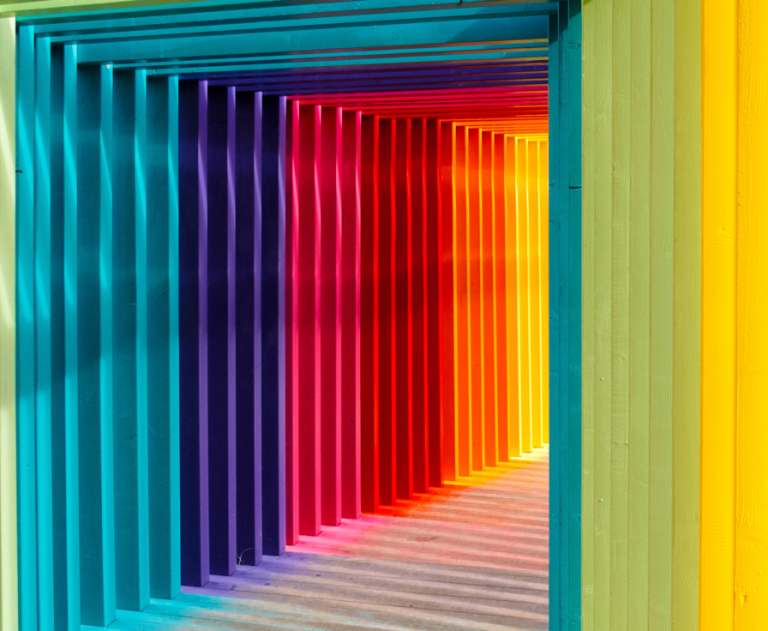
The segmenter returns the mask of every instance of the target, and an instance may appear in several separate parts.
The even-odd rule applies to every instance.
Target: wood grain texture
[[[699,602],[699,618],[701,631],[732,631],[734,627],[734,557],[736,469],[736,312],[737,124],[737,5],[732,2],[712,2],[703,2],[702,23],[702,268],[701,425],[701,516]]]
[[[0,235],[4,235],[0,247],[0,629],[14,629],[18,627],[17,529],[16,486],[16,317],[16,238],[16,139],[14,134],[16,117],[16,27],[14,18],[0,19],[0,55],[5,61],[0,67],[0,167]]]
[[[702,134],[701,97],[702,49],[701,29],[702,5],[699,0],[679,0],[675,3],[674,122],[674,271],[673,420],[672,488],[673,496],[672,586],[672,625],[673,629],[696,631],[699,627],[699,580],[701,381],[702,172],[701,140]]]
[[[768,470],[764,456],[768,438],[768,425],[764,422],[768,411],[768,391],[765,386],[768,348],[768,329],[762,325],[768,315],[768,300],[762,288],[765,282],[768,245],[768,225],[765,210],[768,199],[768,182],[764,176],[768,160],[768,96],[765,90],[765,77],[768,70],[768,50],[765,45],[762,27],[768,18],[768,5],[754,0],[738,0],[737,82],[737,197],[736,344],[737,370],[736,410],[737,420],[735,441],[736,453],[734,626],[738,631],[761,628],[768,619],[768,571],[768,508],[764,500],[768,482]]]

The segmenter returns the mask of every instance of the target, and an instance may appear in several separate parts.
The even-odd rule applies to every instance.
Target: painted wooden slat
[[[650,242],[652,234],[650,219],[650,122],[651,100],[650,27],[651,17],[649,1],[633,5],[629,19],[632,31],[637,33],[637,38],[632,41],[630,53],[632,91],[639,96],[629,111],[632,139],[632,150],[629,160],[629,247],[630,291],[629,354],[631,365],[629,376],[629,400],[628,437],[630,444],[628,459],[628,543],[627,566],[629,575],[638,577],[628,592],[627,617],[629,628],[648,628],[648,549],[649,489],[649,404],[650,377],[649,366],[650,330],[648,325],[650,296]]]
[[[493,138],[490,132],[479,130],[480,167],[479,172],[480,185],[481,245],[481,299],[483,332],[481,341],[483,352],[483,414],[484,438],[483,445],[485,466],[495,467],[498,459],[498,426],[499,414],[497,394],[499,387],[497,381],[497,354],[495,278],[495,211],[493,191]]]
[[[674,233],[675,239],[674,272],[673,412],[673,493],[672,626],[682,629],[699,629],[700,492],[701,414],[701,368],[702,178],[701,134],[702,114],[702,5],[698,2],[681,2],[675,6],[675,73],[674,77],[675,119],[674,205],[675,209]],[[768,615],[768,605],[762,607],[762,620]],[[751,20],[760,19],[758,15],[750,15]]]
[[[532,394],[531,379],[530,316],[530,299],[529,240],[530,236],[529,223],[530,216],[529,211],[527,179],[528,167],[528,140],[517,137],[515,162],[516,174],[516,202],[517,274],[518,326],[518,372],[521,409],[521,450],[524,454],[532,450],[532,411],[531,406]]]
[[[550,366],[549,357],[549,236],[549,167],[548,163],[549,147],[548,142],[540,141],[539,160],[540,231],[540,277],[541,349],[542,417],[542,439],[544,444],[549,444],[549,370]]]
[[[390,119],[380,119],[379,124],[379,149],[377,177],[378,184],[378,269],[374,272],[378,282],[378,350],[378,378],[379,384],[378,403],[379,417],[378,421],[379,435],[379,502],[384,505],[394,505],[396,493],[395,479],[396,473],[396,419],[393,407],[393,347],[395,342],[392,337],[394,280],[392,272],[394,232],[392,228],[396,216],[393,189],[396,131],[396,123]]]
[[[79,516],[81,539],[80,562],[83,588],[79,605],[84,624],[105,625],[115,618],[114,553],[114,523],[112,514],[105,515],[104,508],[113,508],[113,477],[111,469],[113,460],[112,410],[102,404],[104,370],[112,367],[110,347],[102,367],[104,337],[100,329],[106,317],[112,317],[112,310],[108,306],[103,318],[99,311],[104,302],[102,294],[104,281],[101,277],[104,253],[102,243],[103,237],[101,222],[105,213],[111,211],[111,193],[109,184],[102,190],[108,177],[100,147],[105,124],[102,118],[105,108],[101,98],[107,90],[111,96],[111,76],[106,79],[107,85],[102,88],[102,67],[80,67],[78,71],[78,132],[77,136],[78,186],[78,234],[79,240],[78,309],[80,317],[79,362],[80,395],[79,400],[80,497]],[[109,229],[106,251],[110,254],[112,234]],[[107,111],[110,127],[112,111],[110,107]],[[108,394],[106,403],[111,404],[111,398]],[[105,223],[111,223],[111,213]],[[111,333],[111,321],[106,330]]]
[[[650,353],[650,369],[651,373],[649,447],[651,456],[649,494],[649,601],[654,604],[649,611],[649,625],[669,624],[672,604],[672,548],[673,508],[670,499],[674,435],[673,394],[674,367],[673,350],[674,287],[670,280],[674,273],[674,100],[657,101],[653,99],[651,114],[651,225],[654,233],[651,240]],[[667,91],[671,94],[674,88],[674,12],[671,6],[661,6],[654,1],[651,8],[651,94]],[[608,460],[604,470],[607,478],[610,465]]]
[[[471,457],[473,442],[471,422],[471,362],[469,342],[469,241],[467,177],[468,131],[466,127],[457,127],[455,134],[455,153],[453,175],[453,252],[454,278],[453,293],[454,297],[453,330],[455,365],[454,381],[456,426],[456,476],[466,476],[471,474]]]
[[[299,530],[301,534],[318,535],[321,529],[321,408],[322,402],[321,377],[322,373],[320,327],[319,319],[321,305],[319,279],[322,252],[321,247],[321,223],[318,171],[321,158],[321,106],[304,106],[299,108],[297,125],[293,130],[295,139],[293,160],[297,165],[298,176],[295,191],[295,221],[292,228],[298,239],[294,256],[294,312],[296,316],[294,323],[295,362],[293,387],[296,392],[294,396],[294,414],[298,415],[298,435],[293,439],[298,441],[299,507]]]
[[[35,83],[30,80],[21,80],[18,87],[17,108],[17,193],[18,223],[16,229],[16,246],[18,250],[16,261],[17,304],[16,315],[18,366],[18,399],[16,421],[18,427],[19,569],[19,622],[22,629],[37,629],[38,592],[37,584],[36,501],[35,417],[35,349],[34,312],[35,306],[34,285],[34,207]],[[28,79],[35,76],[34,26],[24,26],[18,30],[18,70],[21,77]]]
[[[299,154],[299,100],[293,100],[289,106],[290,124],[287,125],[286,160],[288,171],[288,183],[286,191],[287,203],[290,208],[290,213],[286,212],[286,236],[286,261],[289,268],[286,274],[286,378],[290,389],[286,393],[286,545],[298,543],[299,533],[299,450],[298,436],[299,426],[298,403],[298,391],[295,386],[298,373],[297,321],[298,315],[298,238],[299,200],[298,196],[299,176],[298,160]]]
[[[441,126],[437,119],[427,119],[424,123],[426,128],[424,141],[425,181],[425,197],[422,227],[424,267],[424,365],[426,390],[425,399],[425,413],[428,437],[428,458],[427,485],[435,487],[443,486],[444,454],[443,404],[441,388],[443,367],[442,360],[442,344],[440,334],[442,323],[441,301],[442,231],[440,144]]]
[[[767,236],[764,209],[768,200],[768,188],[762,175],[768,163],[768,126],[766,122],[766,97],[759,87],[764,80],[768,62],[760,27],[768,15],[764,4],[750,0],[740,0],[738,4],[737,141],[737,183],[738,199],[736,233],[737,260],[736,281],[736,374],[737,384],[736,399],[737,421],[735,441],[736,483],[735,543],[734,628],[740,630],[760,627],[768,617],[768,603],[764,597],[767,581],[764,569],[768,558],[765,524],[768,512],[762,498],[768,485],[768,477],[762,455],[768,442],[765,424],[761,422],[768,407],[768,400],[764,386],[765,360],[768,339],[764,328],[756,325],[765,321],[768,304],[760,287],[764,284]],[[691,137],[677,139],[688,147]],[[696,185],[693,176],[685,185]],[[688,130],[681,124],[683,134]]]
[[[471,437],[471,446],[469,450],[470,471],[481,471],[484,467],[485,424],[485,395],[483,387],[485,373],[484,333],[484,316],[482,272],[482,241],[483,219],[482,200],[480,186],[480,176],[482,165],[480,130],[476,128],[467,128],[467,137],[465,177],[466,189],[467,245],[467,326],[468,330],[469,370],[468,384],[469,390],[469,417]]]
[[[180,589],[173,576],[174,568],[173,549],[177,546],[178,524],[173,517],[174,504],[179,501],[173,481],[173,468],[177,463],[174,454],[172,418],[171,382],[173,378],[171,358],[171,300],[170,282],[171,204],[170,127],[170,96],[169,79],[148,79],[146,89],[146,196],[147,202],[146,247],[147,282],[146,293],[147,333],[147,398],[149,442],[148,446],[149,514],[150,596],[170,599]]]
[[[235,347],[237,343],[235,328],[236,314],[235,239],[234,192],[235,91],[230,88],[209,88],[207,129],[208,158],[207,183],[208,205],[207,228],[207,326],[200,334],[206,336],[208,361],[207,397],[208,411],[208,469],[211,572],[225,576],[234,573],[237,559],[236,543],[237,487],[236,483],[237,453],[235,444],[237,404],[235,387],[237,382]]]
[[[361,357],[362,327],[361,317],[362,247],[361,236],[362,206],[361,174],[362,162],[362,117],[359,111],[344,111],[342,117],[341,179],[342,203],[341,232],[342,261],[341,292],[341,382],[342,392],[341,409],[342,443],[342,517],[352,519],[359,517],[361,513],[361,460],[362,388]]]
[[[4,236],[0,250],[0,284],[3,288],[0,298],[2,323],[0,330],[0,628],[16,629],[19,625],[19,610],[17,556],[17,479],[16,466],[18,457],[16,420],[17,416],[16,385],[18,379],[15,362],[16,356],[16,253],[16,139],[14,134],[16,122],[16,86],[15,73],[17,57],[17,40],[15,20],[11,18],[0,19],[0,56],[7,61],[0,68],[0,118],[4,123],[0,129],[0,178],[6,183],[0,187],[0,232]]]
[[[391,320],[392,340],[392,405],[396,439],[395,444],[395,475],[396,495],[397,499],[410,499],[413,494],[413,470],[414,464],[413,441],[413,384],[412,275],[412,212],[411,185],[412,119],[404,119],[392,123],[395,128],[393,142],[392,202],[393,207],[392,228],[392,310]]]
[[[736,423],[736,306],[737,148],[737,111],[738,93],[737,70],[738,12],[731,3],[709,2],[702,5],[702,259],[701,283],[702,319],[701,481],[700,590],[699,618],[701,631],[734,631],[736,600],[734,596],[735,563]]]
[[[65,518],[66,522],[66,626],[70,629],[77,629],[80,625],[80,567],[79,498],[79,341],[79,275],[78,254],[79,248],[77,170],[77,123],[78,115],[77,49],[75,44],[64,45],[63,161],[64,165],[64,257],[63,265],[64,291],[65,363],[66,368],[65,389],[64,455],[65,460],[66,500]]]
[[[459,407],[457,401],[458,382],[456,375],[458,360],[456,353],[454,330],[455,326],[456,284],[454,249],[457,233],[454,208],[454,199],[456,146],[457,142],[455,125],[451,122],[438,121],[438,161],[439,165],[438,210],[438,232],[440,240],[439,257],[439,291],[440,380],[441,423],[443,438],[441,446],[444,460],[442,474],[443,480],[455,480],[458,473],[457,444],[457,427]]]
[[[262,284],[261,279],[262,221],[261,192],[262,164],[261,121],[261,93],[238,93],[235,99],[235,146],[234,183],[236,231],[235,238],[235,287],[236,363],[234,380],[236,384],[235,458],[236,462],[236,560],[238,564],[255,565],[260,561],[262,552],[262,459],[262,362],[256,360],[262,358],[261,310]]]
[[[341,524],[342,502],[342,428],[341,408],[343,383],[341,379],[341,353],[342,333],[340,323],[342,229],[341,168],[342,130],[342,108],[322,108],[320,123],[321,127],[320,156],[316,169],[319,185],[319,230],[321,242],[320,266],[317,270],[316,289],[320,294],[319,328],[317,333],[320,337],[319,387],[322,394],[320,402],[321,445],[322,513],[321,520],[324,525],[335,526]]]
[[[145,76],[137,73],[115,73],[113,80],[114,93],[113,180],[113,239],[114,383],[122,385],[114,391],[114,421],[116,565],[116,604],[119,609],[142,610],[149,602],[147,486],[146,451],[141,456],[140,451],[147,446],[146,407],[139,408],[139,380],[143,374],[139,369],[138,350],[146,351],[146,340],[139,337],[139,319],[147,320],[138,310],[146,303],[138,301],[139,290],[146,287],[145,268],[135,250],[145,239],[146,200],[142,175],[135,172],[142,168],[145,149],[145,135],[136,120],[145,121]]]
[[[527,181],[528,190],[529,266],[529,306],[530,350],[531,414],[531,442],[533,449],[542,447],[543,433],[541,390],[541,323],[540,300],[541,287],[540,280],[540,213],[539,190],[539,141],[528,141],[528,158]]]
[[[201,586],[209,582],[208,453],[208,420],[205,396],[207,385],[207,356],[201,333],[206,320],[206,303],[203,290],[207,273],[206,251],[207,197],[205,177],[207,170],[207,82],[184,81],[179,86],[179,299],[186,307],[179,311],[180,407],[181,529],[181,580],[184,585]]]
[[[373,116],[361,116],[361,169],[360,173],[361,213],[361,280],[360,293],[361,356],[360,360],[361,386],[360,394],[361,400],[361,511],[376,512],[379,507],[379,395],[378,328],[379,318],[378,249],[379,245],[378,232],[379,221],[378,200],[379,120]]]
[[[517,395],[509,390],[508,383],[508,346],[510,342],[507,333],[507,252],[506,248],[507,230],[507,202],[505,188],[505,142],[503,134],[491,133],[491,167],[494,229],[492,262],[494,269],[494,304],[496,391],[498,411],[497,422],[498,441],[497,448],[497,457],[500,462],[507,462],[510,457],[509,445],[511,412],[510,408]]]
[[[286,226],[286,181],[287,101],[285,97],[262,97],[263,116],[261,124],[262,150],[262,171],[261,294],[262,437],[263,553],[276,555],[285,551],[286,535],[286,398],[289,394],[286,385],[286,293],[288,286],[286,272],[287,259]]]
[[[427,121],[423,119],[412,119],[412,152],[410,174],[411,194],[410,251],[411,269],[410,276],[411,332],[410,336],[412,376],[410,385],[413,440],[413,490],[421,494],[429,490],[429,369],[428,364],[429,340],[427,324],[427,247],[428,239],[426,235],[427,209]]]
[[[508,458],[520,457],[522,453],[522,399],[523,395],[520,382],[520,370],[519,355],[520,343],[518,326],[520,317],[518,297],[518,274],[519,262],[517,252],[517,232],[518,228],[517,215],[516,172],[517,142],[515,136],[503,136],[505,219],[505,260],[506,331],[507,339],[506,355],[507,363],[508,424]]]
[[[49,38],[38,38],[35,43],[36,88],[35,119],[35,172],[40,175],[35,178],[34,212],[35,304],[36,364],[35,421],[37,476],[37,551],[41,558],[52,558],[54,545],[53,499],[52,416],[52,368],[51,345],[52,338],[51,287],[51,107],[52,80],[51,75],[51,50]],[[56,612],[54,597],[54,563],[41,563],[38,570],[38,592],[41,628],[53,628]],[[61,617],[66,624],[66,603]]]

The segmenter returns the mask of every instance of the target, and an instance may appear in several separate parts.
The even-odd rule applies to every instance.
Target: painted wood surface
[[[0,129],[0,209],[1,233],[4,237],[0,251],[0,275],[2,310],[2,323],[0,327],[0,627],[10,629],[18,627],[17,522],[16,379],[15,361],[16,355],[16,224],[15,216],[16,200],[16,86],[15,77],[17,41],[15,20],[3,17],[0,21],[0,53],[5,61],[0,67],[0,116],[2,122]]]

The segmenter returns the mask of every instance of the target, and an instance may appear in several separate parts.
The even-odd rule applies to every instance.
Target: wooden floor
[[[216,577],[203,589],[184,588],[184,593],[173,601],[153,600],[151,606],[141,614],[122,612],[111,628],[128,630],[215,629],[220,630],[277,629],[327,630],[383,629],[454,630],[547,629],[548,592],[548,460],[546,450],[539,450],[530,457],[489,471],[402,503],[384,515],[367,515],[334,528],[326,528],[320,537],[307,537],[281,557],[266,557],[258,567],[243,567],[232,577]]]

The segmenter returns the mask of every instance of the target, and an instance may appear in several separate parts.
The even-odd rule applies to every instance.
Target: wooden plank
[[[261,277],[262,429],[262,488],[263,552],[269,554],[282,554],[285,548],[286,534],[286,421],[287,417],[286,398],[290,394],[286,388],[287,369],[286,358],[286,293],[289,289],[286,271],[287,251],[289,245],[286,241],[286,186],[287,98],[270,96],[262,98],[263,115],[262,124],[262,208]]]
[[[101,401],[105,385],[111,385],[111,373],[107,384],[103,383],[105,372],[113,368],[110,338],[105,354],[102,349],[104,338],[101,329],[108,316],[107,332],[111,333],[112,306],[107,304],[104,315],[99,312],[105,301],[101,264],[108,264],[111,277],[111,190],[107,154],[102,155],[101,145],[104,132],[109,147],[112,121],[111,100],[111,73],[100,67],[78,68],[78,119],[77,156],[79,172],[78,182],[79,294],[79,368],[80,388],[79,404],[80,496],[79,517],[81,540],[80,558],[82,593],[79,605],[83,621],[88,624],[105,625],[115,619],[114,546],[113,459],[112,398],[108,392],[106,403]],[[109,240],[104,249],[103,239]],[[113,510],[105,515],[105,508]]]
[[[342,230],[341,167],[342,137],[342,108],[324,107],[321,113],[321,157],[317,166],[321,207],[319,211],[320,223],[321,255],[317,281],[320,294],[319,332],[321,348],[320,352],[321,426],[322,474],[322,524],[334,526],[341,524],[342,502],[342,430],[341,329],[340,325]]]
[[[768,556],[765,525],[768,512],[760,499],[768,486],[768,476],[762,458],[768,439],[765,424],[760,422],[768,406],[765,388],[765,356],[768,340],[765,329],[751,325],[764,321],[768,305],[764,292],[758,291],[765,278],[767,230],[763,210],[768,199],[768,188],[762,175],[768,162],[768,131],[765,94],[756,90],[768,68],[768,57],[762,41],[761,27],[768,15],[765,5],[751,0],[742,0],[738,3],[737,136],[737,176],[738,206],[736,243],[738,262],[736,273],[736,379],[736,448],[735,581],[733,593],[736,601],[734,629],[758,628],[768,617],[768,601],[762,597],[768,580],[763,572]]]
[[[412,188],[411,181],[412,139],[412,119],[403,119],[394,124],[392,191],[393,206],[392,247],[392,395],[395,432],[395,482],[397,499],[410,499],[413,494],[414,453],[413,448],[413,386],[412,269]]]
[[[539,190],[539,141],[528,141],[528,162],[527,179],[529,207],[528,221],[529,237],[529,306],[530,350],[531,416],[531,442],[533,449],[542,447],[543,432],[541,392],[541,323],[540,300],[541,291],[540,274],[540,213]]]
[[[146,308],[147,316],[147,394],[149,442],[148,446],[149,490],[149,512],[150,596],[168,598],[178,593],[180,585],[174,575],[174,550],[177,546],[178,521],[174,519],[174,504],[178,504],[178,490],[174,484],[174,465],[178,465],[173,437],[175,430],[172,426],[172,383],[173,377],[171,351],[171,265],[170,261],[171,223],[171,179],[174,167],[170,164],[171,120],[170,110],[171,104],[170,83],[168,79],[147,79],[146,148],[146,180],[147,222],[146,226],[147,268]]]
[[[445,455],[442,418],[441,377],[443,369],[440,332],[442,319],[440,300],[441,284],[441,256],[442,228],[440,200],[440,142],[441,126],[438,120],[429,119],[424,122],[426,130],[425,149],[425,203],[422,228],[424,263],[424,309],[425,361],[424,365],[426,390],[425,399],[425,410],[428,438],[428,486],[442,487]]]
[[[179,311],[180,404],[181,532],[181,580],[184,585],[202,586],[208,582],[210,564],[209,553],[208,470],[208,420],[205,393],[207,389],[207,357],[205,339],[201,335],[207,319],[207,302],[204,298],[207,273],[206,247],[207,213],[206,175],[207,171],[207,82],[184,81],[180,83],[179,92],[179,298],[186,308]]]
[[[701,521],[699,591],[699,620],[701,631],[733,631],[735,622],[734,573],[735,569],[736,417],[736,311],[737,131],[737,51],[738,11],[734,5],[706,1],[702,6],[702,179],[701,362],[702,395],[701,404]]]
[[[362,137],[362,117],[359,111],[343,111],[342,120],[341,185],[342,199],[341,237],[342,241],[341,312],[341,385],[342,390],[341,411],[342,437],[342,517],[353,520],[361,515],[361,476],[362,372],[361,339],[362,331],[361,314],[362,252],[361,233],[362,211],[361,201]]]
[[[675,6],[675,107],[675,175],[674,202],[675,206],[674,315],[673,417],[675,424],[673,431],[673,495],[672,626],[682,629],[699,629],[700,492],[701,440],[701,362],[702,186],[701,126],[702,122],[702,5],[698,2],[681,2]],[[768,615],[768,606],[762,610]]]
[[[0,249],[0,283],[3,287],[1,300],[3,325],[0,329],[0,429],[0,516],[0,626],[7,628],[18,628],[19,616],[17,530],[17,480],[16,465],[18,456],[17,449],[17,415],[16,384],[18,379],[16,364],[16,240],[17,160],[15,131],[16,119],[16,86],[15,73],[17,58],[17,40],[15,19],[0,19],[0,53],[6,62],[0,69],[0,117],[5,123],[0,129],[0,178],[4,183],[0,188],[0,234],[4,235]],[[26,578],[28,570],[20,574]]]
[[[479,183],[480,192],[481,252],[480,256],[482,323],[483,375],[482,386],[483,396],[484,462],[485,466],[496,466],[498,458],[498,422],[499,418],[497,372],[496,307],[495,292],[496,288],[495,269],[495,203],[493,187],[494,166],[493,157],[493,137],[491,132],[480,130],[478,139],[480,156]]]
[[[369,115],[361,118],[361,284],[360,288],[361,350],[360,364],[361,380],[361,430],[361,511],[376,512],[379,506],[379,399],[378,324],[379,320],[378,247],[378,195],[379,119]]]
[[[526,454],[532,450],[532,405],[530,322],[530,254],[529,250],[530,236],[530,219],[528,190],[528,141],[523,138],[516,138],[515,160],[516,178],[515,184],[516,192],[516,212],[517,262],[518,338],[518,368],[521,409],[521,451]]]
[[[454,292],[456,285],[454,246],[456,239],[456,228],[454,206],[454,174],[456,150],[456,129],[454,123],[438,121],[439,199],[439,207],[438,232],[440,236],[439,264],[440,354],[440,380],[441,422],[443,437],[441,446],[443,457],[442,480],[455,480],[458,474],[457,445],[457,392],[458,382],[456,378],[457,362],[454,331],[456,296]]]
[[[483,387],[485,374],[484,345],[484,316],[482,266],[482,246],[483,214],[480,184],[480,176],[482,165],[480,130],[475,128],[467,128],[467,147],[465,172],[467,200],[466,205],[468,232],[467,236],[468,258],[468,299],[467,316],[469,355],[469,402],[471,441],[470,456],[470,471],[481,471],[484,467],[485,419],[485,395]]]
[[[412,119],[412,147],[410,176],[411,190],[410,253],[411,269],[409,278],[411,311],[410,336],[412,377],[410,382],[413,441],[413,492],[426,492],[429,488],[429,428],[429,341],[427,319],[428,306],[427,259],[428,238],[426,230],[427,224],[427,119]]]
[[[540,280],[541,345],[542,421],[542,440],[545,445],[550,442],[549,433],[549,402],[550,398],[549,381],[550,366],[549,357],[550,348],[549,337],[549,196],[549,143],[545,141],[540,141],[539,160],[540,235]]]
[[[392,296],[394,286],[392,273],[394,232],[392,228],[395,219],[393,183],[396,134],[395,121],[382,118],[379,122],[379,151],[377,176],[378,186],[378,269],[373,270],[378,282],[378,360],[379,460],[379,502],[384,505],[394,505],[396,494],[396,435],[395,412],[393,408],[393,360],[392,315],[394,307]]]
[[[318,172],[321,159],[321,106],[303,106],[299,108],[299,126],[293,129],[296,139],[294,161],[298,163],[298,178],[294,201],[298,214],[292,228],[298,237],[294,258],[294,278],[297,286],[294,290],[294,308],[297,319],[293,322],[296,348],[293,387],[296,391],[294,414],[298,414],[298,435],[293,439],[298,441],[299,507],[299,530],[301,534],[318,535],[321,529],[321,416],[322,397],[321,382],[322,373],[320,327],[320,313],[321,305],[319,277],[322,262],[320,198]]]
[[[494,233],[493,250],[494,282],[494,334],[496,342],[495,357],[498,414],[497,421],[498,442],[497,449],[497,457],[500,462],[507,462],[510,457],[509,446],[511,413],[510,406],[517,396],[508,388],[508,346],[510,342],[507,333],[507,252],[506,248],[507,230],[507,202],[505,190],[505,146],[504,135],[499,133],[491,133],[491,161]]]
[[[206,330],[208,349],[208,394],[209,508],[211,572],[222,575],[234,573],[237,564],[236,533],[237,496],[236,491],[236,429],[237,425],[236,394],[237,379],[236,366],[236,258],[235,235],[236,229],[234,188],[235,116],[235,88],[208,88],[208,161],[207,182],[208,204],[207,295],[208,325]]]
[[[453,294],[454,298],[453,331],[455,365],[454,380],[456,429],[455,445],[456,455],[456,475],[466,476],[471,474],[472,433],[471,420],[471,368],[469,328],[469,241],[467,175],[468,131],[466,127],[458,127],[455,131],[455,150],[453,180],[453,251],[454,279]]]
[[[505,217],[505,283],[507,338],[506,356],[507,360],[507,384],[509,419],[508,424],[508,458],[522,457],[522,401],[523,395],[520,378],[520,346],[519,325],[520,315],[518,295],[519,279],[519,262],[517,252],[517,233],[518,229],[517,208],[517,139],[513,136],[503,136]]]
[[[236,381],[236,564],[256,565],[260,560],[262,552],[262,456],[263,416],[262,383],[263,358],[262,345],[262,245],[263,223],[262,188],[263,167],[261,134],[262,116],[262,94],[240,92],[235,96],[235,179],[234,183],[236,232],[235,239],[235,282],[236,298],[235,311],[237,344],[235,375],[232,380]]]
[[[52,558],[54,545],[53,500],[52,413],[52,373],[51,252],[51,93],[52,89],[51,70],[51,50],[49,38],[38,38],[35,43],[36,88],[35,119],[35,173],[40,175],[35,179],[34,214],[35,231],[34,244],[35,274],[36,383],[35,394],[35,422],[37,474],[37,549],[42,558]],[[44,627],[53,625],[56,612],[54,600],[55,580],[53,563],[41,563],[38,572],[40,624]],[[63,622],[66,623],[66,605],[63,609]],[[63,587],[66,594],[66,583]]]
[[[670,625],[672,589],[672,543],[673,531],[672,472],[674,452],[673,380],[674,376],[673,351],[674,290],[671,280],[674,273],[674,131],[673,102],[671,98],[663,101],[653,100],[651,114],[651,225],[653,229],[651,242],[650,351],[651,392],[650,418],[649,553],[649,625]],[[667,93],[672,96],[674,87],[674,14],[672,7],[653,2],[651,8],[651,94]]]
[[[65,417],[64,440],[66,492],[66,508],[65,512],[66,528],[66,626],[73,630],[80,626],[80,561],[79,504],[79,333],[79,278],[78,251],[79,247],[77,169],[77,123],[78,95],[77,72],[77,50],[75,45],[65,45],[64,50],[64,128],[63,145],[64,167],[64,259],[63,263],[64,289],[65,364],[67,373],[65,380]]]

